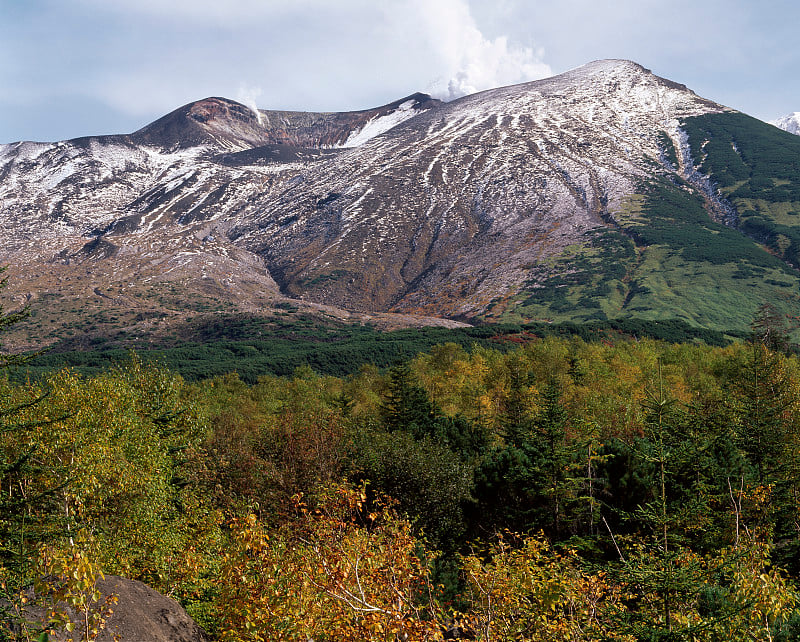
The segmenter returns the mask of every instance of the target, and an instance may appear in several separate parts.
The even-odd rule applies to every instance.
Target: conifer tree
[[[381,412],[385,427],[390,431],[399,430],[405,430],[418,438],[432,433],[437,419],[437,412],[435,406],[430,401],[426,392],[416,381],[407,362],[393,366],[389,373],[388,390],[385,396],[385,400],[381,408]]]
[[[785,414],[792,402],[789,394],[788,383],[782,370],[780,355],[761,342],[752,342],[749,356],[742,369],[737,388],[739,407],[738,441],[752,467],[755,478],[758,484],[768,483],[777,477],[787,462],[785,454],[789,432]]]
[[[7,369],[24,362],[25,356],[0,353],[0,566],[4,563],[15,565],[23,561],[27,531],[25,515],[53,494],[53,489],[48,490],[27,488],[24,481],[34,476],[38,466],[34,458],[35,446],[29,444],[20,435],[42,424],[42,422],[28,419],[28,411],[42,401],[43,396],[34,392],[21,397],[14,394],[14,390],[7,380]],[[27,316],[27,309],[5,314],[0,305],[0,334]],[[7,277],[0,280],[0,291],[7,286]],[[0,275],[5,271],[6,267],[0,267]]]
[[[634,450],[641,465],[650,469],[653,489],[652,499],[640,505],[635,513],[636,521],[650,533],[635,542],[634,548],[622,557],[620,571],[622,581],[629,587],[639,604],[625,615],[626,625],[637,639],[658,640],[675,640],[690,639],[691,631],[679,617],[685,609],[686,602],[692,602],[703,588],[704,570],[700,561],[690,550],[682,548],[676,524],[675,498],[681,495],[674,482],[677,463],[683,456],[682,450],[687,445],[681,438],[680,414],[677,409],[675,400],[669,397],[664,389],[661,365],[659,363],[658,390],[650,392],[644,404],[645,422],[642,438],[637,440]]]
[[[21,623],[18,607],[20,589],[32,579],[35,547],[53,537],[61,526],[61,520],[55,510],[51,510],[55,495],[63,486],[44,485],[34,482],[46,473],[53,473],[36,459],[37,447],[26,435],[33,430],[53,423],[52,418],[37,419],[31,411],[47,397],[33,388],[19,389],[9,384],[7,374],[9,367],[24,364],[26,355],[0,353],[0,638],[8,632],[6,627]],[[0,333],[4,332],[27,316],[27,308],[7,314],[0,305]],[[7,285],[7,278],[0,279],[0,291]],[[5,271],[6,267],[0,267],[0,275]]]
[[[548,508],[550,527],[554,534],[559,534],[562,529],[563,510],[567,492],[570,485],[569,470],[572,457],[570,447],[567,443],[566,434],[567,413],[561,401],[561,385],[555,377],[550,377],[541,396],[541,409],[535,421],[535,433],[539,454],[537,464],[543,487],[540,491],[543,495]]]

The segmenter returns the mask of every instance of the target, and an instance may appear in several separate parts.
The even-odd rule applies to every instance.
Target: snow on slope
[[[374,110],[342,114],[263,112],[274,147],[314,145],[339,148],[305,161],[278,165],[253,154],[253,164],[226,163],[195,145],[227,150],[224,141],[201,136],[174,114],[145,128],[147,135],[107,144],[78,142],[16,148],[0,147],[0,217],[8,226],[0,251],[23,248],[27,258],[38,252],[46,263],[69,242],[69,256],[95,236],[118,248],[118,256],[148,256],[163,252],[179,262],[191,256],[226,256],[234,251],[253,258],[289,295],[356,310],[382,310],[467,316],[484,311],[495,300],[504,305],[546,273],[550,261],[570,248],[585,245],[588,233],[614,226],[624,198],[657,168],[662,154],[659,132],[665,132],[680,149],[680,118],[725,109],[627,60],[598,61],[550,79],[492,90],[433,107],[419,94]],[[223,101],[211,98],[192,107],[210,109]],[[193,136],[185,146],[173,130]],[[691,158],[678,169],[687,179]],[[210,133],[228,130],[225,118]],[[224,117],[237,118],[225,101]],[[45,238],[52,247],[36,248]]]
[[[103,144],[94,139],[86,141],[64,141],[50,144],[24,142],[0,146],[0,215],[6,226],[6,248],[15,237],[63,235],[67,233],[83,234],[95,227],[107,224],[119,215],[119,208],[134,200],[164,173],[182,168],[184,173],[197,166],[202,149],[196,148],[165,153],[152,148],[132,146],[114,142]]]
[[[367,122],[361,130],[353,132],[341,146],[344,147],[357,147],[362,145],[371,139],[389,130],[403,122],[422,112],[414,108],[415,100],[408,100],[400,105],[396,110],[385,115],[376,117]]]
[[[650,175],[661,154],[658,132],[665,131],[679,145],[680,118],[725,110],[675,83],[656,77],[640,66],[627,61],[599,61],[550,79],[473,94],[431,110],[357,146],[306,169],[300,182],[242,205],[229,233],[236,243],[264,257],[288,290],[354,309],[385,306],[394,310],[443,310],[443,300],[458,304],[445,314],[468,315],[534,278],[532,271],[570,246],[585,242],[584,233],[611,225],[624,197],[634,192],[637,182]]]

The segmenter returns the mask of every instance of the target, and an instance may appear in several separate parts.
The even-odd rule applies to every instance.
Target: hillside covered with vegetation
[[[163,367],[133,358],[89,377],[64,368],[32,382],[0,378],[0,603],[4,622],[0,638],[27,639],[60,622],[59,599],[85,615],[84,639],[93,639],[112,606],[93,602],[92,585],[100,571],[138,579],[179,600],[217,640],[435,640],[459,630],[481,640],[794,640],[800,635],[800,360],[788,353],[766,319],[754,341],[715,346],[618,337],[538,336],[506,347],[441,343],[387,369],[365,364],[347,376],[319,375],[306,365],[289,376],[264,375],[249,384],[234,373],[190,382]],[[54,606],[52,622],[30,622],[24,601]],[[34,582],[37,597],[24,590]]]
[[[554,274],[543,283],[533,282],[512,313],[501,315],[504,320],[531,318],[578,322],[634,317],[649,319],[676,318],[695,326],[724,330],[745,330],[762,304],[771,303],[783,313],[796,316],[800,298],[800,138],[737,111],[686,118],[682,123],[692,161],[701,175],[709,177],[709,187],[728,202],[733,216],[725,224],[711,219],[708,194],[673,171],[656,170],[617,211],[609,212],[607,230],[590,234],[585,246],[574,245],[553,263]],[[661,141],[665,161],[674,170],[678,168],[677,150],[664,132]]]

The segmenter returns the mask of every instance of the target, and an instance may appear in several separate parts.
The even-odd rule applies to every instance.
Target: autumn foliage
[[[322,377],[302,368],[291,378],[265,377],[250,386],[231,375],[190,385],[164,368],[131,360],[92,379],[62,370],[41,381],[20,383],[0,378],[0,639],[25,639],[69,626],[85,640],[96,638],[113,604],[97,602],[94,583],[103,571],[142,580],[179,601],[219,640],[436,640],[459,635],[481,640],[791,640],[800,635],[797,584],[800,571],[800,369],[799,360],[759,341],[722,348],[651,341],[602,343],[548,337],[506,352],[444,345],[386,372],[367,365],[351,378]],[[62,617],[66,604],[83,613],[82,624]],[[33,605],[49,616],[33,618]]]
[[[219,619],[226,623],[221,637],[225,640],[292,640],[305,638],[356,641],[363,640],[434,639],[439,629],[426,559],[419,557],[422,551],[407,522],[379,503],[368,509],[365,488],[336,486],[323,488],[313,510],[304,504],[301,497],[294,497],[294,517],[276,531],[268,532],[253,514],[231,523],[232,547],[225,557],[222,574],[224,588],[219,599]]]

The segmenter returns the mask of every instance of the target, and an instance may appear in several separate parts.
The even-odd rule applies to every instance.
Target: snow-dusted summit
[[[790,133],[800,135],[800,112],[796,112],[769,122],[771,124]]]

